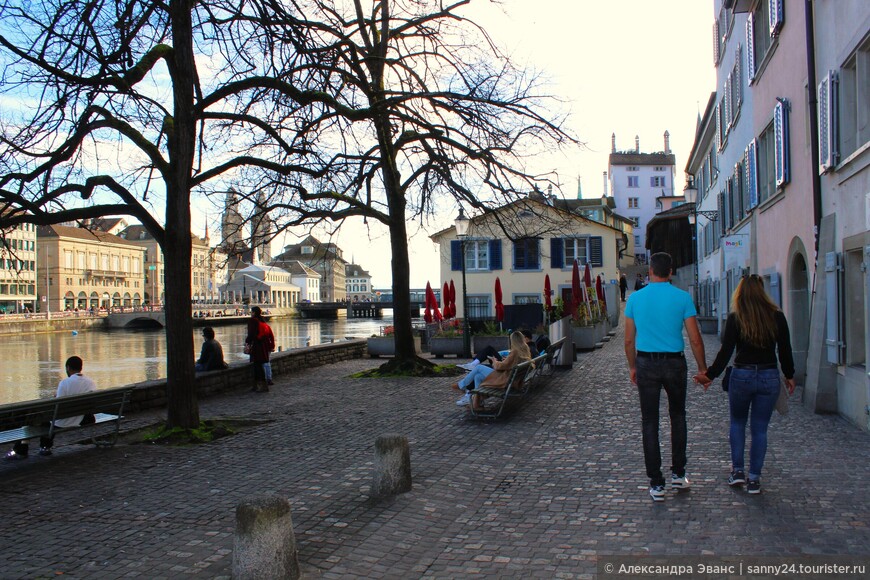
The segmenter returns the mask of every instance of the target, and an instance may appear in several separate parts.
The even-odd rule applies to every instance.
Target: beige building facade
[[[37,292],[46,298],[44,304],[48,312],[70,310],[101,309],[137,307],[143,305],[145,288],[144,263],[144,249],[112,234],[80,228],[56,225],[39,227],[37,233]]]

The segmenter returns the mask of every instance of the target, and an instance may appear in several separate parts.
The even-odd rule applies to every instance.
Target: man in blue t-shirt
[[[637,385],[641,406],[644,458],[647,474],[650,479],[649,494],[654,501],[664,501],[664,478],[661,468],[661,455],[659,441],[659,401],[662,387],[667,394],[671,427],[672,461],[671,488],[676,489],[688,489],[690,485],[685,473],[687,432],[685,411],[687,386],[687,364],[684,353],[683,327],[687,332],[691,348],[699,369],[706,369],[704,346],[696,318],[696,309],[689,294],[671,285],[672,259],[666,252],[651,255],[649,272],[650,284],[629,296],[625,309],[625,349],[632,383]]]

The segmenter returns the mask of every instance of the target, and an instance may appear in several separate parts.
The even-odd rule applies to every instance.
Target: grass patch
[[[185,446],[212,442],[218,439],[236,434],[247,427],[261,424],[268,421],[245,419],[222,418],[201,421],[199,427],[192,429],[175,428],[167,429],[165,424],[155,425],[134,431],[121,434],[119,441],[131,444],[151,444],[171,446]]]

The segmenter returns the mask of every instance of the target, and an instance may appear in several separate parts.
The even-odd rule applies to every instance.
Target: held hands
[[[705,370],[704,372],[694,375],[693,379],[696,384],[700,384],[704,387],[705,391],[707,390],[712,381],[707,375]]]
[[[791,396],[794,392],[796,387],[796,383],[794,378],[790,378],[792,379],[785,379],[785,383],[789,394]]]

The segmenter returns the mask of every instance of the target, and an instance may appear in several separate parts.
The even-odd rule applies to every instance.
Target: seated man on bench
[[[93,380],[82,374],[83,362],[79,356],[72,356],[66,361],[65,366],[67,377],[60,382],[57,390],[56,397],[82,394],[96,390],[96,386]],[[56,428],[70,427],[94,423],[94,415],[86,415],[63,419],[59,419],[54,422]],[[27,459],[29,450],[28,441],[18,441],[10,452],[5,456],[7,460]],[[47,456],[52,454],[53,437],[40,437],[40,455]]]

